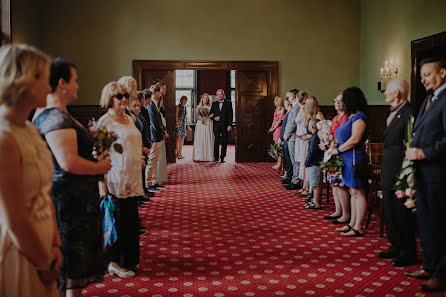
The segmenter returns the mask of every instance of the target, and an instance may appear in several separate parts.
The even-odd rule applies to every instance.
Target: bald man
[[[413,109],[407,100],[409,92],[409,84],[404,79],[395,79],[388,83],[385,93],[386,101],[390,106],[391,111],[386,123],[387,127],[384,133],[384,148],[382,162],[382,168],[381,181],[383,196],[383,206],[388,240],[391,245],[387,252],[378,252],[377,256],[381,258],[390,259],[394,259],[392,265],[398,267],[404,267],[417,263],[414,219],[412,212],[404,206],[404,199],[398,199],[395,195],[394,186],[402,164],[405,154],[405,144],[407,141],[407,132],[408,122],[413,114]]]

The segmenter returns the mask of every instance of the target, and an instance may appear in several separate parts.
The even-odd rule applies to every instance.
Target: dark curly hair
[[[368,104],[364,94],[360,88],[353,86],[344,90],[342,94],[343,95],[343,99],[342,100],[345,106],[345,111],[348,115],[359,112],[359,111],[366,112],[367,106]]]

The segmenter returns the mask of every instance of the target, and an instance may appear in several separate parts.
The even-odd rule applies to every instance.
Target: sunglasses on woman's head
[[[334,98],[333,101],[336,102],[341,102],[342,100],[343,99]]]
[[[114,96],[114,97],[119,100],[121,100],[125,97],[127,99],[129,99],[130,96],[129,93],[127,93],[121,94],[119,93]]]

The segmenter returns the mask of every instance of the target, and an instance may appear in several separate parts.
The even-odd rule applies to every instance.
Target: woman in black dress
[[[93,140],[87,129],[72,117],[67,111],[67,104],[76,99],[78,89],[76,67],[71,63],[60,58],[52,61],[50,75],[50,84],[53,91],[48,95],[46,108],[37,112],[33,121],[52,151],[55,166],[53,182],[52,196],[55,207],[62,244],[63,259],[58,284],[59,290],[67,293],[68,296],[80,296],[83,288],[94,282],[98,282],[103,280],[105,265],[103,254],[103,235],[101,215],[99,204],[98,182],[97,175],[104,174],[111,168],[110,159],[95,161],[92,155],[93,147]]]

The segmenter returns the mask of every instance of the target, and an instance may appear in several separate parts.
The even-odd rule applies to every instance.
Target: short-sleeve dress
[[[355,164],[363,163],[367,163],[368,159],[366,151],[366,147],[365,143],[367,138],[365,131],[360,141],[354,148],[341,153],[340,155],[343,159],[344,165],[342,176],[342,182],[341,186],[345,186],[356,189],[361,189],[365,187],[366,181],[362,179],[355,178],[353,175],[353,150],[355,153]],[[365,113],[359,111],[356,115],[352,116],[346,120],[343,124],[339,126],[335,133],[335,137],[338,142],[338,146],[340,146],[346,142],[351,136],[352,132],[352,126],[354,122],[361,119],[367,124],[367,119]]]
[[[281,112],[278,112],[277,109],[274,113],[274,119],[273,124],[275,124],[279,121],[283,121],[284,117],[285,117],[285,113]],[[282,126],[282,122],[273,132],[273,140],[276,144],[277,143],[280,137],[281,128]]]
[[[94,282],[99,282],[103,280],[105,265],[103,253],[103,234],[98,187],[98,178],[94,175],[79,175],[70,173],[62,169],[53,155],[53,161],[55,166],[52,193],[52,197],[55,207],[59,230],[62,242],[63,261],[59,278],[59,290],[83,288]],[[33,121],[44,139],[46,134],[55,130],[68,129],[74,129],[76,133],[78,150],[78,156],[91,161],[95,161],[92,155],[93,149],[93,140],[87,129],[76,121],[71,115],[57,108],[44,109]]]

